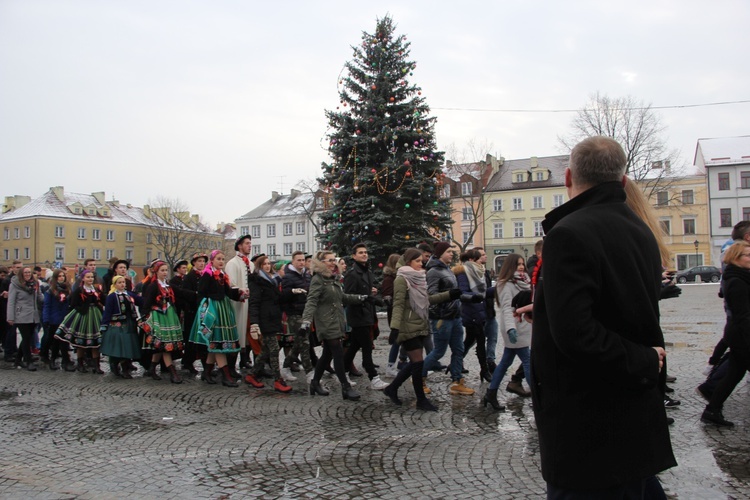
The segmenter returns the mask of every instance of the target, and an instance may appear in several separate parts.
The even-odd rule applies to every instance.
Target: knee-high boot
[[[238,355],[237,353],[227,354],[227,366],[231,375],[233,379],[239,380],[243,377],[236,371],[236,366]]]

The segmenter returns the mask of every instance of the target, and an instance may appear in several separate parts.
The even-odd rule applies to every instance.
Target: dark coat
[[[462,322],[464,326],[471,325],[479,326],[483,327],[486,322],[486,306],[484,301],[476,303],[464,300],[461,304],[461,312]],[[458,265],[452,269],[457,279],[458,287],[463,294],[476,295],[472,290],[464,265]],[[493,287],[490,287],[486,289],[488,291]]]
[[[96,293],[92,293],[86,292],[84,288],[79,286],[74,288],[70,298],[70,307],[75,310],[80,314],[88,314],[90,307],[97,307],[103,310],[105,298],[101,292],[97,289]]]
[[[344,277],[344,294],[372,296],[372,289],[374,286],[374,277],[368,266],[363,266],[355,261]],[[355,304],[347,306],[346,311],[347,325],[353,328],[371,326],[376,323],[375,307],[373,301],[366,301],[359,304]]]
[[[262,334],[275,334],[282,333],[283,329],[282,322],[282,295],[280,290],[280,286],[275,280],[271,282],[258,274],[255,273],[251,275],[249,283],[250,294],[249,303],[249,323],[258,325]]]
[[[301,274],[290,264],[286,266],[284,277],[281,282],[281,288],[284,301],[282,305],[282,310],[288,315],[292,315],[301,316],[304,311],[306,300],[306,294],[295,294],[291,291],[297,288],[309,291],[311,276],[308,270],[304,268]]]
[[[426,265],[427,277],[428,294],[432,295],[450,290],[458,287],[456,277],[449,267],[433,255]],[[429,319],[455,319],[461,316],[461,301],[458,299],[431,305],[429,311]]]
[[[485,273],[485,279],[486,287],[487,291],[485,299],[485,313],[488,320],[496,317],[495,302],[495,287],[492,286],[492,279],[489,271],[487,270]]]
[[[665,374],[659,371],[658,356],[652,346],[665,346],[659,322],[660,255],[654,236],[649,229],[625,204],[625,192],[620,182],[607,182],[585,191],[549,213],[543,223],[546,236],[543,252],[542,278],[538,281],[534,305],[531,357],[533,408],[539,434],[542,474],[546,481],[559,488],[578,489],[601,489],[649,477],[676,465],[671,446],[662,393],[657,385]]]
[[[724,333],[724,338],[734,353],[742,356],[746,361],[750,361],[750,271],[739,267],[733,264],[728,264],[722,276],[725,302],[729,311],[726,327]]]
[[[70,310],[69,300],[70,292],[66,290],[66,292],[62,294],[54,294],[50,291],[46,292],[44,297],[43,312],[43,323],[54,325],[60,325]]]
[[[183,279],[181,288],[185,291],[189,291],[194,293],[192,300],[184,296],[183,307],[184,327],[186,331],[191,331],[196,314],[200,299],[197,294],[198,290],[198,283],[201,275],[198,271],[190,270]]]

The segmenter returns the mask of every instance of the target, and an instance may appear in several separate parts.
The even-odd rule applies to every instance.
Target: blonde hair
[[[726,264],[732,264],[737,265],[744,249],[750,247],[750,243],[749,242],[741,240],[734,243],[726,250],[722,261]]]
[[[662,225],[660,224],[652,207],[644,194],[632,179],[628,178],[624,186],[626,194],[626,203],[631,210],[648,226],[654,235],[657,243],[660,254],[663,268],[669,267],[670,259],[669,260],[670,252],[663,240],[665,235]]]
[[[127,279],[123,276],[119,275],[115,275],[112,279],[112,280],[110,288],[109,293],[114,293],[116,290],[116,284],[121,280],[125,281]]]

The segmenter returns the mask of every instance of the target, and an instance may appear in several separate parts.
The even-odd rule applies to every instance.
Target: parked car
[[[696,282],[696,276],[700,276],[702,282],[710,282],[715,283],[719,282],[721,275],[721,270],[714,266],[698,266],[678,272],[675,276],[677,283]]]

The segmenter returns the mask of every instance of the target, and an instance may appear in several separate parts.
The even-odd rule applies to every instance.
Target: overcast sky
[[[316,177],[328,155],[321,145],[327,126],[323,112],[338,105],[337,78],[364,31],[373,32],[377,18],[389,13],[411,43],[411,58],[418,64],[410,81],[418,85],[437,119],[437,145],[461,147],[471,140],[493,143],[493,153],[511,159],[562,154],[556,137],[567,132],[572,113],[512,113],[468,110],[563,110],[580,108],[595,91],[614,97],[631,95],[655,106],[686,105],[750,99],[748,62],[750,1],[533,1],[409,1],[405,2],[192,0],[0,0],[0,195],[40,195],[51,186],[62,185],[70,192],[105,191],[107,197],[139,206],[160,195],[178,197],[209,222],[232,221],[269,198],[272,189],[286,193],[299,181]],[[671,146],[680,150],[683,163],[692,165],[697,138],[749,135],[750,104],[659,110]]]

